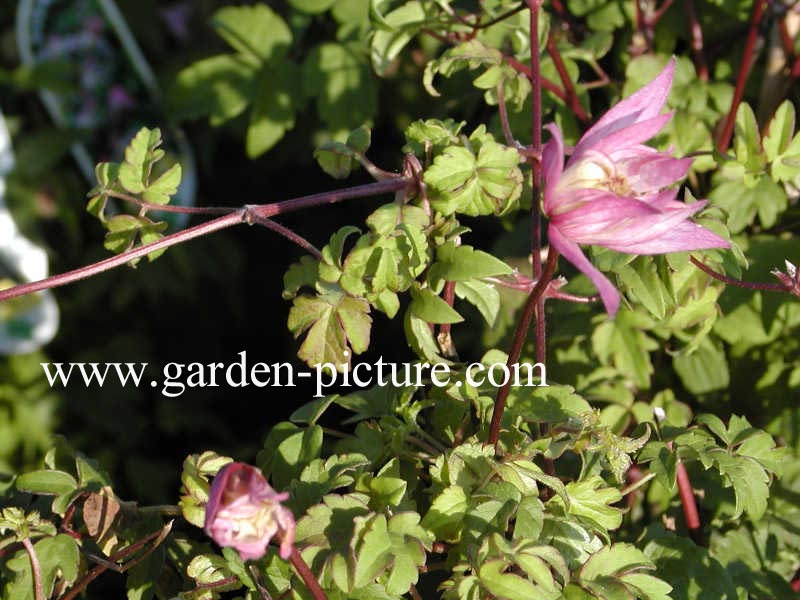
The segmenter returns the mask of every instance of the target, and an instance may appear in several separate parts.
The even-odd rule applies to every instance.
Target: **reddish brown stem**
[[[570,78],[565,65],[556,44],[554,37],[550,34],[547,41],[547,49],[553,61],[565,92],[567,98],[566,102],[577,118],[584,124],[588,124],[590,119],[581,105],[574,86]]]
[[[31,565],[31,569],[34,589],[34,596],[35,600],[45,600],[44,592],[43,588],[41,571],[41,567],[33,545],[30,539],[26,537],[22,541],[23,546],[28,554]]]
[[[521,148],[520,144],[514,139],[510,126],[504,93],[504,87],[502,83],[497,86],[498,102],[498,109],[501,125],[507,146]]]
[[[255,215],[252,220],[256,223],[276,232],[305,250],[317,259],[322,260],[322,253],[311,243],[306,239],[288,228],[270,219]]]
[[[215,215],[228,214],[237,211],[238,207],[189,207],[174,205],[162,205],[150,203],[131,195],[116,191],[110,190],[106,192],[108,196],[128,202],[149,210],[174,213],[202,215]]]
[[[455,281],[446,281],[442,294],[442,299],[451,307],[453,306],[455,298]],[[451,323],[445,323],[440,325],[439,329],[440,335],[449,335],[451,331]]]
[[[337,202],[348,199],[372,196],[401,190],[409,186],[411,182],[404,177],[335,191],[307,196],[270,204],[246,206],[235,211],[207,222],[167,236],[155,242],[138,247],[94,264],[38,281],[24,284],[0,291],[0,302],[13,298],[43,290],[58,287],[90,277],[128,263],[132,260],[143,257],[156,250],[163,249],[242,223],[251,223],[261,218],[268,218],[278,215],[315,206]]]
[[[292,546],[292,551],[289,558],[290,562],[303,580],[314,600],[327,600],[326,594],[322,589],[313,574],[296,548]]]
[[[734,130],[736,115],[744,93],[744,89],[753,59],[758,32],[758,28],[763,15],[766,0],[755,0],[752,16],[750,22],[739,69],[731,107],[729,111],[717,143],[717,150],[724,153],[729,146]]]
[[[681,502],[688,530],[691,538],[699,545],[704,545],[703,533],[697,506],[689,476],[683,463],[678,460],[677,467],[677,483]]]
[[[706,82],[709,80],[709,73],[704,51],[703,32],[697,17],[694,5],[694,0],[685,0],[685,8],[690,27],[691,39],[691,45],[697,74],[700,80]]]
[[[532,68],[510,56],[504,56],[504,61],[517,71],[527,76],[532,81],[533,79]],[[541,87],[552,93],[561,100],[565,102],[568,100],[565,92],[553,82],[545,78],[540,76]]]
[[[689,258],[692,263],[705,273],[712,277],[729,285],[748,289],[764,291],[791,293],[783,284],[761,283],[755,283],[747,282],[726,276],[715,271],[694,257]]]
[[[72,586],[59,600],[72,600],[78,596],[90,583],[109,568],[104,564],[100,564],[92,569]],[[114,563],[123,559],[133,554],[143,547],[152,540],[156,540],[164,535],[164,529],[160,529],[109,556],[108,563]]]
[[[536,307],[553,276],[558,260],[558,252],[551,246],[549,250],[545,268],[523,307],[515,332],[507,362],[509,368],[518,363]],[[510,390],[511,380],[499,388],[494,405],[487,443],[493,445],[497,449],[503,414]]]
[[[675,0],[664,0],[661,6],[657,9],[647,18],[645,22],[647,27],[651,30],[655,28],[668,9],[670,8],[674,1]]]

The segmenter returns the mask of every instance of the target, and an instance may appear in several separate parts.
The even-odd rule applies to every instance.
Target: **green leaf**
[[[264,443],[264,449],[257,455],[257,464],[268,473],[275,489],[287,489],[292,479],[297,478],[308,463],[319,457],[323,440],[323,429],[317,425],[312,425],[307,428],[299,428],[291,423],[283,422],[277,425],[271,430]]]
[[[564,385],[551,385],[546,387],[538,387],[532,390],[530,388],[513,386],[509,395],[508,410],[510,414],[532,421],[552,423],[565,422],[591,411],[592,407],[583,397],[575,393],[574,388]]]
[[[438,74],[449,77],[459,71],[466,69],[474,70],[482,66],[489,68],[503,66],[503,55],[498,49],[489,47],[477,39],[473,39],[447,50],[437,59],[427,63],[423,77],[423,84],[428,93],[436,97],[441,96],[433,85],[434,76]],[[494,87],[495,82],[488,87]]]
[[[464,121],[456,122],[452,119],[447,119],[443,121],[435,119],[413,121],[404,132],[406,143],[402,152],[415,154],[423,158],[429,150],[433,155],[439,154],[446,146],[458,145],[460,132],[467,123]]]
[[[443,363],[448,365],[452,363],[441,356],[438,344],[434,337],[429,324],[421,318],[414,316],[410,310],[406,310],[404,317],[404,330],[407,341],[418,357],[432,364]]]
[[[237,55],[223,54],[198,61],[178,73],[167,95],[167,105],[173,117],[180,120],[191,119],[208,115],[212,126],[218,126],[239,115],[249,106],[255,93],[257,80],[257,67],[245,58]]]
[[[767,126],[767,132],[763,140],[763,146],[768,160],[771,162],[775,160],[786,151],[794,135],[795,127],[795,110],[791,100],[784,100]]]
[[[385,75],[396,58],[404,48],[417,34],[426,21],[425,10],[421,2],[416,0],[406,3],[385,15],[380,17],[380,27],[376,27],[371,40],[370,51],[372,66],[378,74]]]
[[[161,133],[159,129],[141,128],[126,148],[124,162],[120,165],[118,175],[119,181],[126,190],[135,194],[145,191],[149,185],[149,179],[153,164],[164,156],[164,151],[157,148],[161,145]]]
[[[725,475],[731,482],[734,489],[736,501],[735,511],[732,518],[736,519],[744,512],[754,521],[760,519],[766,511],[769,494],[769,477],[763,467],[756,461],[748,457],[732,456],[722,452],[716,452],[713,457],[721,474]]]
[[[751,173],[757,173],[764,169],[766,160],[761,145],[761,139],[758,124],[752,109],[747,103],[743,102],[738,107],[735,124],[734,151],[738,162],[744,165],[747,171]]]
[[[622,510],[612,506],[622,498],[620,491],[615,488],[608,487],[601,477],[595,475],[583,480],[568,483],[565,488],[570,501],[567,512],[586,520],[602,531],[613,530],[619,527],[622,522]],[[556,496],[547,503],[555,503],[565,507],[564,503],[560,496]]]
[[[458,298],[466,300],[476,307],[486,322],[490,327],[494,325],[500,309],[500,295],[494,285],[475,280],[457,282],[455,286],[455,293]]]
[[[450,146],[434,159],[433,164],[424,172],[424,182],[428,185],[431,204],[434,209],[445,215],[449,215],[457,212],[472,216],[493,214],[498,215],[504,214],[510,210],[521,195],[523,178],[519,166],[520,156],[516,149],[501,145],[493,141],[488,141],[480,146],[477,156],[467,148],[456,146]]]
[[[231,570],[226,560],[221,556],[209,554],[201,554],[194,557],[189,564],[185,573],[199,585],[213,587],[215,592],[220,592],[242,588],[242,584]],[[234,579],[229,583],[220,583],[228,579]]]
[[[539,587],[522,577],[513,573],[505,573],[507,565],[505,561],[497,559],[483,563],[478,572],[481,583],[488,591],[496,597],[511,600],[530,600],[534,598],[548,598],[551,596],[543,596]]]
[[[40,540],[34,544],[34,550],[39,562],[42,586],[44,597],[48,598],[52,596],[55,584],[57,579],[62,580],[68,585],[72,583],[77,579],[80,562],[80,554],[76,540],[65,534],[60,534],[54,537],[48,537]],[[7,561],[5,565],[8,570],[15,574],[13,579],[7,581],[5,597],[19,599],[33,598],[33,591],[34,587],[30,559],[26,551],[20,551]]]
[[[356,561],[353,582],[355,588],[363,587],[372,581],[385,570],[390,560],[391,540],[387,530],[387,524],[385,515],[378,514],[366,519],[366,524],[355,551]],[[357,517],[357,521],[365,517]]]
[[[211,20],[211,24],[219,35],[236,51],[243,55],[249,56],[259,61],[284,57],[292,43],[292,34],[289,28],[282,18],[264,3],[251,6],[230,6],[219,9],[214,14]]]
[[[323,296],[297,296],[289,313],[288,324],[289,330],[297,337],[307,331],[306,337],[299,350],[298,357],[311,366],[327,363],[334,364],[338,370],[343,370],[342,364],[350,364],[353,353],[359,354],[365,351],[369,345],[370,332],[372,320],[369,315],[369,306],[364,300],[340,294],[327,294]]]
[[[582,586],[600,595],[600,597],[616,598],[616,589],[621,592],[620,598],[629,598],[634,596],[648,600],[672,600],[670,594],[672,587],[667,583],[651,575],[642,572],[642,570],[653,570],[655,566],[648,556],[631,544],[619,543],[605,547],[591,557],[581,569],[579,577]]]
[[[303,64],[303,82],[306,95],[315,98],[320,117],[333,129],[351,129],[371,121],[377,111],[377,89],[368,66],[354,48],[342,44],[332,43],[324,43],[313,48]]]
[[[412,299],[409,309],[413,315],[429,323],[439,324],[442,323],[457,323],[465,320],[451,306],[428,288],[419,288],[415,286],[411,288],[411,295]]]
[[[142,199],[153,204],[164,205],[169,203],[171,198],[177,191],[181,181],[182,175],[181,164],[175,163],[155,180],[149,183],[142,194]]]
[[[612,364],[618,371],[631,379],[638,388],[647,390],[650,386],[650,379],[654,371],[649,352],[658,348],[658,344],[642,329],[650,323],[640,316],[629,311],[621,310],[614,321],[606,321],[597,326],[592,336],[592,348],[603,364]]]
[[[659,536],[648,541],[644,549],[645,554],[655,563],[659,577],[669,583],[673,589],[669,596],[674,600],[695,600],[699,598],[707,598],[717,600],[736,600],[738,596],[728,573],[718,560],[709,554],[708,550],[698,546],[685,537],[679,537],[671,533],[664,532]]]
[[[452,242],[447,242],[437,249],[436,261],[430,266],[429,280],[433,286],[444,280],[460,282],[485,277],[510,274],[514,271],[504,262],[487,253],[467,245],[456,245]]]
[[[384,236],[390,235],[397,230],[398,226],[402,224],[407,224],[422,230],[430,224],[430,216],[420,207],[408,204],[401,204],[394,202],[380,207],[370,214],[366,221],[368,225],[376,234]]]
[[[686,388],[694,394],[703,394],[718,390],[726,389],[730,383],[730,376],[727,359],[724,351],[720,344],[716,344],[709,338],[705,338],[695,352],[676,356],[673,362],[675,370]]]
[[[15,481],[15,485],[17,489],[34,494],[55,495],[59,495],[68,493],[78,488],[78,484],[74,477],[66,472],[53,470],[40,470],[24,473],[18,476]]]
[[[264,64],[259,72],[246,139],[246,149],[249,158],[256,158],[276,145],[284,136],[286,132],[295,126],[295,108],[301,96],[300,85],[300,69],[296,64],[287,59]]]
[[[725,210],[728,215],[727,225],[731,233],[739,233],[754,222],[757,214],[762,226],[769,228],[774,226],[779,216],[786,210],[788,203],[785,191],[774,181],[770,177],[761,176],[756,179],[754,186],[743,185],[741,180],[727,180],[714,187],[709,195],[709,199],[717,206]]]
[[[431,531],[436,535],[438,539],[451,540],[456,539],[463,519],[468,507],[468,499],[464,488],[454,485],[446,488],[435,498],[430,508],[423,518],[422,527]]]

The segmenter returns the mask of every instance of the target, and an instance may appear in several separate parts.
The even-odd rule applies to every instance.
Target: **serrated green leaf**
[[[182,171],[180,163],[175,163],[154,181],[150,182],[146,189],[142,192],[142,199],[153,204],[164,205],[169,203],[171,198],[177,191],[181,181],[182,175]]]
[[[128,191],[135,194],[141,193],[148,188],[150,175],[153,164],[164,155],[163,150],[158,149],[161,143],[161,133],[159,129],[141,128],[126,148],[124,162],[119,166],[118,178],[121,185]]]
[[[424,180],[429,189],[429,195],[432,207],[444,215],[459,213],[474,216],[493,214],[498,215],[504,214],[510,210],[521,195],[522,187],[522,174],[518,166],[520,159],[518,151],[489,140],[480,146],[477,156],[468,149],[460,146],[450,146],[434,159],[433,164],[424,172]]]
[[[775,161],[787,148],[794,135],[795,127],[795,111],[794,106],[791,101],[785,100],[778,108],[774,115],[767,126],[765,135],[763,141],[763,145],[768,161]]]
[[[447,242],[437,249],[436,261],[430,266],[429,280],[434,287],[440,281],[446,280],[459,282],[486,277],[510,274],[514,271],[504,262],[487,253],[467,245],[456,245],[452,242]]]
[[[464,488],[454,485],[446,488],[435,498],[430,508],[423,518],[422,527],[431,531],[440,539],[450,540],[456,538],[464,516],[468,508],[468,499]]]
[[[411,294],[412,300],[410,304],[409,309],[413,315],[428,323],[457,323],[465,320],[459,314],[440,297],[427,288],[417,288],[416,286],[411,288]]]
[[[369,315],[369,306],[364,300],[343,295],[337,296],[328,295],[324,296],[297,296],[289,313],[288,326],[296,338],[307,331],[306,337],[297,355],[311,366],[318,364],[331,363],[339,370],[350,364],[353,353],[361,353],[368,348],[372,320]]]

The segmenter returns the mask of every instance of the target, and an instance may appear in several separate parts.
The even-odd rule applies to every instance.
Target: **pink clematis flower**
[[[295,521],[291,510],[279,504],[289,498],[289,493],[277,493],[268,483],[259,469],[243,463],[230,463],[221,469],[212,482],[206,511],[204,528],[207,534],[221,546],[230,546],[236,548],[243,560],[257,559],[263,556],[272,537],[280,533],[280,555],[284,560],[290,556],[294,540]]]
[[[613,317],[619,308],[620,297],[614,286],[585,256],[579,245],[598,245],[620,252],[641,255],[729,247],[728,241],[687,219],[707,205],[705,200],[689,205],[677,200],[677,188],[671,186],[685,177],[691,165],[691,159],[679,159],[642,144],[661,130],[671,118],[671,114],[661,114],[671,87],[675,67],[674,58],[653,81],[612,108],[583,135],[565,165],[563,136],[555,123],[546,127],[553,136],[543,149],[542,164],[545,183],[543,206],[549,221],[548,235],[550,244],[592,280],[599,292],[608,313]]]

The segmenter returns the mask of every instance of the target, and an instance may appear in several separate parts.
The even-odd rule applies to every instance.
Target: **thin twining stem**
[[[738,107],[743,97],[745,85],[749,74],[751,65],[756,48],[756,43],[759,27],[767,0],[755,0],[755,1],[737,77],[732,103],[717,143],[717,151],[722,152],[727,150],[733,135]]]
[[[323,257],[319,249],[305,238],[288,228],[276,222],[271,219],[254,215],[251,222],[261,225],[278,233],[302,248],[321,261]]]
[[[326,594],[320,586],[316,578],[296,548],[292,545],[291,553],[289,559],[291,563],[306,585],[314,600],[327,600]]]
[[[694,257],[690,257],[691,262],[701,270],[713,278],[733,286],[749,289],[764,291],[792,293],[784,285],[771,283],[761,283],[747,282],[726,276],[715,271]]]
[[[34,596],[35,600],[45,600],[42,581],[41,567],[33,545],[30,539],[26,537],[22,541],[26,551],[28,554],[31,565],[31,569],[33,576]]]
[[[46,289],[58,287],[90,277],[128,263],[132,260],[143,257],[154,251],[164,249],[238,224],[255,222],[255,218],[267,218],[315,206],[334,203],[347,199],[372,196],[403,190],[413,183],[409,178],[399,178],[335,191],[307,196],[270,204],[245,206],[231,213],[193,227],[166,236],[152,243],[143,245],[99,262],[38,281],[19,285],[0,291],[0,302]]]
[[[239,207],[190,207],[175,205],[161,205],[148,202],[134,196],[122,192],[111,190],[104,190],[108,196],[128,202],[149,210],[174,213],[187,214],[210,215],[229,214],[237,211]]]
[[[544,271],[531,292],[523,308],[513,339],[507,362],[507,367],[511,368],[519,361],[535,309],[552,279],[558,261],[559,253],[550,245]],[[497,450],[503,413],[510,390],[511,378],[504,385],[500,387],[494,405],[489,435],[487,443],[494,445]]]

